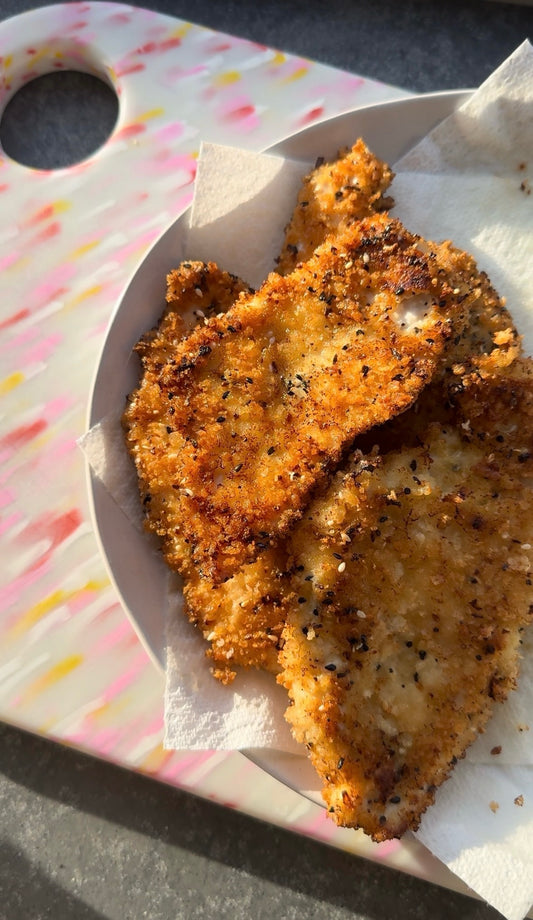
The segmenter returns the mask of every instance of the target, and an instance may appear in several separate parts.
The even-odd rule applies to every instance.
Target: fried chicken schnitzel
[[[360,138],[353,147],[332,163],[319,163],[303,180],[296,206],[285,232],[284,244],[278,261],[279,274],[286,274],[294,270],[297,264],[307,260],[328,235],[342,232],[349,224],[391,206],[391,202],[383,197],[393,177],[393,173],[387,165],[372,154]]]
[[[211,643],[209,654],[214,663],[213,673],[225,682],[233,678],[235,665],[263,667],[278,672],[277,653],[284,621],[284,611],[292,599],[286,575],[287,563],[284,547],[263,549],[259,545],[257,559],[251,563],[244,563],[231,578],[219,584],[198,569],[190,568],[184,590],[187,614]],[[304,181],[297,205],[287,231],[287,240],[299,238],[299,258],[306,257],[327,233],[384,204],[383,194],[393,176],[387,166],[374,158],[361,140],[336,164],[319,165]],[[142,400],[147,404],[153,399],[155,404],[160,397],[159,380],[162,369],[172,360],[175,347],[197,324],[205,324],[209,316],[226,312],[246,286],[211,263],[186,262],[168,276],[167,308],[157,328],[145,335],[137,346],[142,361],[144,378]],[[447,386],[453,391],[462,386],[463,379],[475,369],[492,367],[509,363],[517,350],[517,336],[510,317],[483,273],[478,273],[474,264],[469,285],[479,289],[479,296],[472,304],[469,322],[460,340],[457,336],[448,358]],[[385,445],[387,437],[395,446],[401,438],[412,441],[436,415],[442,416],[447,392],[440,381],[425,390],[413,409],[380,430],[380,444]],[[131,407],[123,415],[128,444],[136,462],[144,507],[149,510],[150,527],[161,535],[162,521],[161,505],[165,498],[144,477],[140,451],[157,447],[147,439],[138,441],[140,430]],[[287,270],[296,260],[295,250],[286,244],[279,270]],[[155,429],[158,434],[157,449],[161,449],[161,429]],[[372,445],[372,430],[366,437],[367,447]],[[175,409],[171,405],[167,414],[172,415]]]
[[[519,359],[509,372],[470,381],[457,396],[454,424],[430,424],[418,446],[402,447],[386,455],[357,453],[349,471],[334,478],[326,496],[312,503],[288,542],[296,562],[293,578],[298,597],[288,616],[280,658],[283,670],[280,681],[287,688],[292,704],[286,713],[296,739],[307,745],[310,758],[324,782],[323,796],[336,823],[362,828],[376,840],[392,838],[418,826],[421,815],[434,799],[435,791],[485,725],[497,700],[503,700],[514,686],[518,670],[520,633],[533,619],[532,567],[533,563],[533,366],[530,359]]]
[[[164,553],[171,567],[187,576],[196,569],[219,584],[290,529],[314,489],[356,435],[406,409],[443,363],[451,340],[463,331],[473,293],[463,258],[446,245],[434,246],[407,232],[397,220],[378,214],[352,226],[343,235],[322,245],[311,259],[286,278],[271,274],[257,294],[242,295],[226,315],[213,317],[174,347],[172,357],[158,370],[156,386],[145,378],[131,398],[125,415],[126,433],[141,479],[149,485],[148,524],[162,536]]]

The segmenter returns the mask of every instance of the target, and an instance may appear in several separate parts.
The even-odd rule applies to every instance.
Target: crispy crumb
[[[498,755],[502,752],[502,747],[503,746],[499,745],[493,747],[490,752],[492,756]]]
[[[494,813],[496,813],[499,808],[499,803],[498,803],[494,800],[489,803],[490,810]]]
[[[295,210],[286,229],[284,243],[278,262],[278,271],[282,274],[288,274],[299,263],[307,260],[328,234],[333,233],[337,234],[353,222],[390,206],[392,201],[383,197],[394,175],[389,167],[370,152],[361,139],[351,149],[333,163],[320,163],[303,181]],[[370,260],[368,253],[362,253],[363,264],[368,264]]]
[[[521,794],[514,799],[514,804],[520,807],[524,806],[524,796]]]

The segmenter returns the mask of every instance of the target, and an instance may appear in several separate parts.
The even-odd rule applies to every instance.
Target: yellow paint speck
[[[78,654],[72,654],[63,659],[51,667],[48,671],[41,675],[29,685],[21,697],[20,702],[23,706],[53,686],[77,668],[84,660],[82,655]]]
[[[65,306],[66,310],[76,306],[80,303],[99,293],[102,289],[102,285],[94,285],[94,286],[87,288],[79,293],[76,297],[67,302]]]
[[[157,107],[147,111],[139,115],[137,119],[138,122],[142,122],[147,121],[154,118],[159,117],[164,114],[165,109],[161,107]]]
[[[163,745],[159,742],[148,755],[140,764],[140,769],[144,772],[151,773],[157,773],[172,756],[172,751],[164,750]]]
[[[53,609],[66,600],[69,595],[62,590],[58,589],[30,608],[18,619],[10,631],[10,636],[15,637],[23,634]]]
[[[237,82],[241,79],[241,74],[237,71],[228,71],[221,74],[214,81],[215,85],[221,87],[230,85]]]
[[[89,580],[80,587],[72,590],[66,591],[62,589],[58,589],[47,596],[28,609],[15,623],[8,634],[11,639],[22,635],[36,624],[52,610],[61,605],[85,593],[98,591],[109,585],[108,581]]]
[[[17,371],[0,381],[0,396],[6,395],[8,393],[23,382],[25,378],[24,373]]]
[[[192,23],[185,23],[179,27],[171,33],[171,38],[181,38],[185,37],[192,28]]]
[[[283,79],[282,82],[286,84],[294,82],[306,76],[308,72],[308,68],[304,66],[297,69],[292,73]]]
[[[82,256],[96,248],[100,244],[101,240],[95,240],[82,245],[74,250],[70,255],[70,259],[74,260]]]

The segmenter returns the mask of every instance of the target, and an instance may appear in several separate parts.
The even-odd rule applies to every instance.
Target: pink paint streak
[[[132,13],[125,12],[123,13],[115,13],[109,16],[107,21],[110,23],[119,25],[128,24],[131,20]]]
[[[6,433],[0,440],[0,448],[7,448],[18,449],[24,446],[44,431],[47,426],[47,422],[41,418],[29,424],[19,426]]]
[[[125,729],[114,729],[106,728],[95,733],[90,737],[91,747],[101,754],[107,754],[113,751],[121,737]],[[88,737],[86,733],[79,733],[77,739],[75,736],[70,739],[74,743],[78,743],[82,741],[87,741]]]
[[[135,63],[126,63],[117,67],[115,72],[118,78],[132,74],[144,71],[147,66],[142,62],[137,62]]]
[[[164,720],[163,715],[161,712],[157,717],[150,722],[144,729],[142,736],[144,737],[148,737],[155,734],[160,731],[164,728]]]
[[[140,55],[147,55],[155,53],[163,53],[178,47],[182,44],[182,40],[179,36],[175,36],[159,41],[154,41],[146,42],[144,45],[137,48],[136,53]]]
[[[81,524],[83,520],[81,512],[75,508],[60,515],[43,514],[29,523],[22,531],[17,539],[20,544],[26,546],[32,546],[46,543],[46,547],[28,567],[25,572],[29,572],[39,569],[48,562],[56,549],[70,536],[74,533]]]
[[[148,231],[136,240],[114,253],[114,258],[119,261],[126,260],[133,254],[137,254],[140,250],[148,247],[159,235],[160,232],[157,228],[152,230]]]
[[[10,489],[4,488],[0,490],[0,508],[3,508],[12,503],[15,499],[15,493]]]
[[[25,366],[41,362],[47,361],[49,357],[53,354],[56,348],[63,340],[63,336],[59,334],[55,334],[43,339],[37,343],[22,356],[21,361],[22,365]]]
[[[57,236],[61,233],[61,223],[58,221],[54,221],[49,224],[32,239],[29,243],[30,248],[42,242],[45,242]]]
[[[77,452],[78,449],[74,435],[57,441],[50,445],[47,450],[45,462],[47,470],[53,469],[56,465],[58,465],[70,454]]]
[[[61,416],[74,405],[74,401],[71,397],[65,396],[59,396],[45,404],[44,413],[47,417],[49,421]]]
[[[48,204],[39,209],[38,211],[31,215],[23,225],[31,227],[52,218],[54,214],[54,208],[53,204]]]
[[[16,251],[7,254],[0,259],[0,272],[8,268],[17,262],[21,258],[21,254]]]
[[[158,775],[167,781],[180,784],[184,782],[184,775],[188,773],[191,769],[196,768],[211,759],[214,753],[208,751],[206,752],[195,752],[184,755],[176,755],[158,770]]]
[[[226,102],[220,107],[219,114],[222,120],[233,125],[239,130],[245,132],[251,131],[259,125],[260,120],[253,105],[250,100],[246,97],[239,95]]]
[[[33,343],[39,335],[39,330],[34,327],[29,327],[22,331],[21,331],[10,339],[5,339],[0,346],[0,352],[11,352],[14,350],[20,349],[25,345]]]
[[[361,88],[366,82],[364,78],[354,75],[346,73],[341,75],[332,83],[314,84],[312,90],[314,96],[321,96],[325,94],[350,93]]]
[[[149,663],[148,655],[143,651],[135,657],[133,664],[129,668],[107,687],[103,694],[103,698],[106,703],[111,701],[121,694],[132,684],[137,680],[142,672]]]
[[[137,641],[135,634],[128,620],[124,618],[119,624],[106,635],[98,640],[91,648],[88,655],[89,658],[97,658],[109,652],[112,648],[133,637]]]
[[[7,516],[6,518],[0,519],[0,535],[2,535],[18,524],[19,524],[23,517],[23,515],[19,512],[13,512],[12,514]]]
[[[154,133],[154,137],[159,141],[164,143],[177,140],[183,135],[184,129],[183,123],[179,122],[174,122],[163,127]]]
[[[0,323],[0,330],[4,329],[16,324],[29,316],[30,312],[27,308],[23,308],[15,313],[8,317]]]
[[[198,64],[188,68],[184,68],[180,65],[174,66],[165,71],[166,80],[172,82],[182,80],[202,74],[207,74],[208,70],[207,66],[203,64]]]
[[[115,133],[114,138],[116,140],[122,140],[138,136],[146,131],[146,125],[139,123],[135,123],[126,126]]]
[[[303,127],[309,125],[318,119],[324,114],[324,110],[323,106],[316,106],[304,114],[301,118],[297,120],[296,125]]]
[[[43,568],[25,572],[19,576],[2,588],[0,588],[0,606],[4,611],[14,603],[19,601],[22,593],[28,587],[42,578],[48,566],[44,566]],[[18,618],[18,612],[13,616],[7,619],[7,628],[11,627]]]
[[[43,281],[32,290],[32,304],[35,306],[41,306],[48,303],[66,292],[68,283],[76,273],[76,269],[74,265],[67,263],[58,266],[46,275]]]

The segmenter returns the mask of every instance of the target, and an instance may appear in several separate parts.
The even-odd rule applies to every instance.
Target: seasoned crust
[[[212,580],[195,573],[185,581],[184,594],[187,614],[193,623],[199,626],[210,645],[207,655],[212,663],[212,672],[222,683],[229,683],[235,676],[235,667],[261,668],[275,673],[279,672],[278,655],[282,631],[285,624],[287,609],[294,600],[284,546],[263,550],[254,562],[242,566],[236,574],[221,584],[214,584]]]
[[[173,358],[158,371],[159,402],[146,411],[140,391],[132,396],[136,419],[155,450],[140,453],[145,479],[153,484],[151,510],[157,497],[158,516],[153,526],[163,537],[164,551],[170,566],[187,575],[195,568],[218,583],[236,572],[243,563],[254,560],[262,546],[276,541],[298,517],[315,486],[338,460],[355,435],[407,408],[440,366],[451,338],[462,330],[468,315],[468,302],[475,295],[461,273],[461,263],[447,246],[433,246],[406,231],[399,222],[381,214],[350,227],[343,236],[322,245],[310,261],[285,278],[272,274],[256,294],[241,296],[226,316],[214,317],[175,346]],[[169,393],[172,397],[173,419],[168,419]]]
[[[278,270],[282,275],[293,271],[297,264],[307,260],[328,235],[341,233],[351,222],[366,217],[391,205],[383,196],[394,176],[388,165],[374,156],[360,138],[349,151],[343,153],[332,163],[320,163],[303,180],[296,206],[285,232],[284,244],[278,261]]]
[[[156,326],[141,337],[135,348],[141,359],[144,378],[150,373],[155,380],[164,364],[173,360],[175,347],[197,326],[204,323],[209,317],[226,312],[230,308],[241,293],[251,293],[249,286],[234,275],[222,270],[213,262],[185,261],[167,275],[166,298],[166,306]],[[128,426],[130,416],[126,413],[125,419]]]
[[[277,672],[277,648],[290,595],[286,577],[281,576],[290,567],[283,542],[276,548],[263,549],[266,532],[255,542],[256,560],[239,566],[232,577],[220,582],[194,566],[187,567],[188,579],[185,589],[186,614],[200,627],[212,646],[210,652],[215,675],[226,682],[234,676],[235,665],[263,667]],[[143,363],[143,381],[124,416],[128,445],[136,461],[144,506],[148,511],[148,526],[164,537],[167,517],[165,489],[161,494],[154,486],[154,480],[144,480],[146,454],[165,449],[160,425],[155,426],[155,441],[146,426],[151,422],[150,407],[156,405],[161,398],[160,375],[173,359],[176,346],[197,325],[203,326],[209,317],[227,311],[242,292],[250,292],[242,282],[210,263],[186,262],[168,276],[167,308],[157,328],[144,335],[137,347]],[[507,366],[519,350],[519,341],[508,312],[483,273],[479,273],[473,258],[444,245],[438,254],[445,271],[452,273],[460,266],[463,283],[471,291],[469,322],[449,347],[442,375],[422,391],[413,408],[378,430],[382,449],[402,443],[414,444],[431,421],[448,417],[450,395],[459,392],[468,378]],[[336,164],[321,165],[305,180],[287,235],[298,233],[300,256],[308,256],[329,231],[345,226],[356,217],[385,205],[382,195],[393,176],[386,165],[377,161],[360,141]],[[294,261],[295,252],[286,246],[279,270],[287,270]],[[376,437],[374,428],[357,441],[362,448],[370,448]],[[186,554],[190,544],[182,541],[182,549]],[[170,404],[167,422],[175,408]],[[139,404],[145,413],[138,414]]]
[[[221,270],[215,264],[191,261],[183,263],[167,277],[167,305],[156,327],[144,334],[134,348],[141,360],[140,385],[127,398],[122,423],[126,445],[136,467],[140,496],[144,511],[147,528],[164,538],[166,497],[174,482],[171,463],[163,470],[163,458],[169,447],[169,430],[174,412],[173,394],[161,388],[161,375],[165,367],[172,364],[177,346],[193,328],[207,321],[207,317],[227,311],[241,293],[250,293],[250,288],[235,276]]]
[[[309,754],[324,783],[323,796],[336,823],[362,828],[378,841],[417,827],[436,790],[488,720],[496,701],[503,700],[514,686],[518,670],[520,631],[532,621],[533,501],[533,376],[531,359],[521,359],[509,373],[471,381],[457,399],[454,419],[430,425],[418,446],[355,456],[351,470],[333,482],[327,494],[309,507],[289,543],[302,570],[294,573],[292,582],[301,602],[292,606],[283,636],[281,681],[292,699],[287,715],[296,738],[308,746]]]

